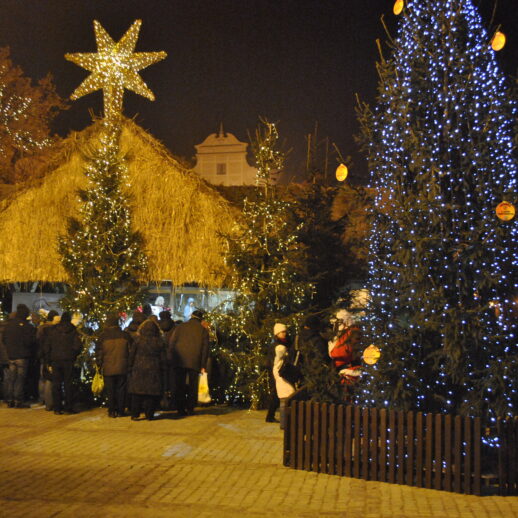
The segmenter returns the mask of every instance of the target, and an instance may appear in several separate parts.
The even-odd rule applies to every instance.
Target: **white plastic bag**
[[[208,381],[208,377],[207,373],[201,373],[199,377],[198,396],[198,402],[206,404],[211,402],[211,397],[209,391]]]

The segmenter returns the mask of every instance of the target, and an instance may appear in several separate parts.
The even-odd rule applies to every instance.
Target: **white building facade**
[[[196,151],[196,163],[194,170],[204,179],[210,183],[216,185],[232,186],[241,185],[254,185],[256,177],[256,169],[248,164],[247,157],[247,143],[239,141],[233,134],[224,132],[222,124],[219,131],[220,132],[211,134],[200,144],[195,145]]]

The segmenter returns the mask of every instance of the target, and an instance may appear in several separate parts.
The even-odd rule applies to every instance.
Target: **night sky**
[[[387,40],[380,18],[383,14],[393,36],[397,19],[392,13],[393,0],[40,0],[0,0],[0,46],[10,46],[12,59],[31,77],[37,79],[51,72],[61,96],[68,97],[89,73],[64,59],[65,52],[96,52],[92,21],[97,18],[116,42],[137,18],[144,20],[135,51],[166,51],[169,57],[140,73],[156,97],[153,103],[128,91],[124,96],[124,113],[165,143],[175,155],[194,156],[194,146],[218,129],[220,122],[241,140],[247,140],[247,131],[254,132],[260,115],[278,123],[281,137],[292,150],[289,165],[293,171],[305,162],[305,135],[312,132],[318,120],[320,136],[336,143],[342,154],[352,156],[351,180],[363,182],[366,178],[366,166],[354,143],[353,136],[358,130],[354,112],[356,92],[367,102],[372,102],[377,84],[375,65],[378,55],[376,39]],[[497,56],[507,75],[516,75],[518,59],[518,0],[498,0],[492,30],[501,24],[509,43]],[[101,114],[103,94],[99,91],[72,102],[70,109],[59,117],[55,126],[61,135],[87,127],[91,120],[90,111]],[[495,0],[475,0],[488,27]]]

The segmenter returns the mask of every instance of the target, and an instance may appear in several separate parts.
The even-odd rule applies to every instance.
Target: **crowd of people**
[[[93,356],[97,370],[102,374],[108,416],[114,418],[130,415],[132,420],[138,420],[143,412],[146,419],[151,420],[160,404],[173,405],[180,416],[193,415],[198,401],[198,386],[200,374],[206,374],[209,357],[209,331],[201,310],[193,308],[185,322],[174,322],[168,309],[161,311],[157,318],[148,307],[135,312],[128,327],[123,331],[119,314],[108,314],[102,326],[102,331],[95,341]],[[75,380],[79,374],[75,362],[82,350],[80,335],[69,312],[49,311],[45,321],[36,326],[31,322],[29,308],[20,303],[9,319],[0,323],[0,364],[2,372],[2,395],[7,406],[13,408],[27,408],[27,399],[38,400],[56,414],[76,413],[75,398]],[[331,340],[326,340],[320,332],[321,323],[316,316],[308,317],[294,340],[290,339],[286,325],[279,322],[273,327],[273,341],[269,353],[268,369],[270,398],[266,416],[266,422],[279,422],[284,429],[287,402],[297,389],[300,378],[299,355],[301,350],[310,351],[321,362],[326,362],[337,371],[345,388],[354,384],[360,376],[359,348],[361,333],[348,312],[341,310],[336,315]],[[274,417],[278,408],[280,412],[280,422]]]
[[[157,317],[144,307],[144,311],[135,311],[131,323],[125,330],[121,329],[119,314],[108,314],[103,325],[103,330],[95,341],[93,356],[97,368],[102,374],[109,418],[128,416],[137,421],[142,413],[151,421],[164,394],[173,394],[179,416],[193,415],[198,398],[198,381],[200,373],[206,373],[209,351],[209,335],[202,311],[194,309],[188,321],[179,324],[173,321],[169,311],[164,310]],[[31,322],[29,309],[23,304],[18,304],[16,312],[0,324],[0,364],[2,368],[2,397],[9,408],[28,408],[27,400],[38,400],[56,414],[75,413],[75,382],[79,374],[75,361],[82,350],[82,342],[77,328],[72,322],[71,314],[65,311],[60,317],[54,310],[49,312],[45,321],[36,326]]]

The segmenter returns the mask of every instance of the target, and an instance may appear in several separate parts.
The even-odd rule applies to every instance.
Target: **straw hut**
[[[132,200],[132,226],[144,236],[149,265],[149,278],[141,281],[154,282],[169,280],[176,284],[193,283],[216,288],[222,286],[228,273],[224,263],[224,242],[220,234],[231,232],[236,224],[237,212],[230,204],[193,172],[183,168],[158,141],[132,121],[126,119],[123,123],[121,150],[128,158],[128,181],[125,187]],[[80,150],[99,134],[99,122],[80,132],[73,133],[54,150],[50,157],[47,172],[40,180],[22,188],[0,202],[0,282],[67,282],[67,275],[62,266],[57,247],[58,237],[66,232],[67,217],[78,215],[79,201],[76,190],[87,187],[88,181],[83,172],[83,156]]]

